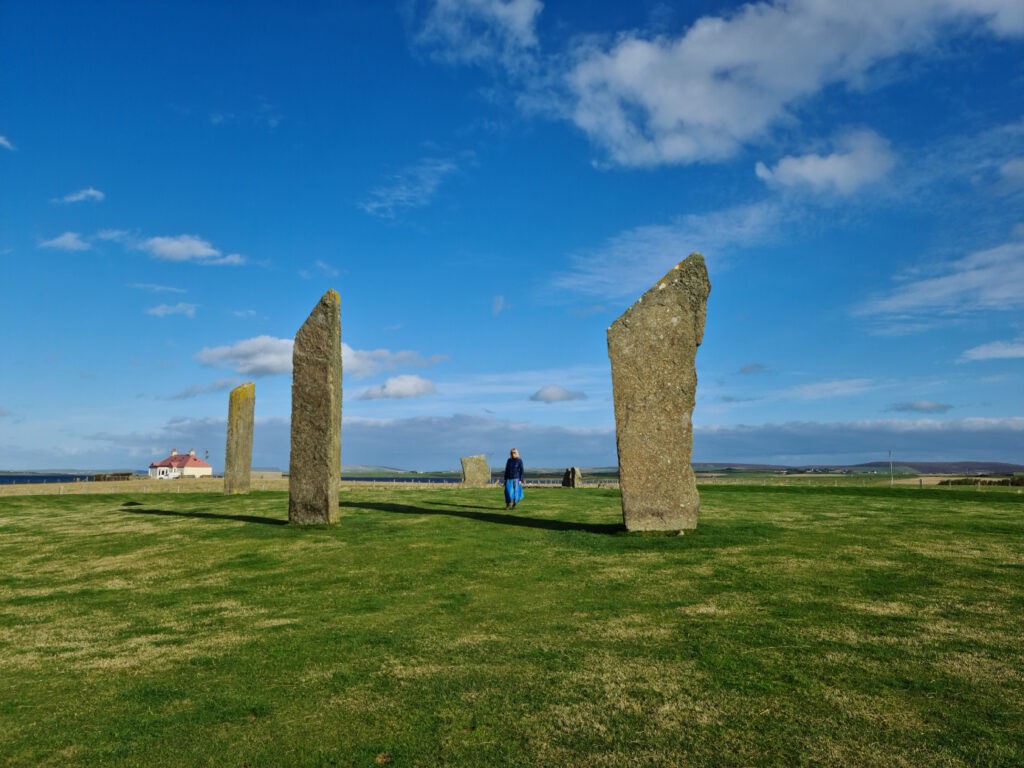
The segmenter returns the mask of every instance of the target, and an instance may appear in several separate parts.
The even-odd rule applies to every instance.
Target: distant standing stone
[[[628,530],[683,530],[696,528],[699,509],[699,497],[691,464],[692,444],[692,417],[697,383],[695,356],[703,337],[707,300],[711,288],[703,256],[696,252],[672,269],[609,327],[607,337],[611,365],[623,519]]]
[[[338,488],[341,465],[342,367],[340,301],[338,293],[332,289],[325,293],[296,335],[293,351],[293,366],[289,494],[289,522],[302,525],[334,523],[338,517]]]
[[[489,467],[487,463],[486,456],[481,454],[461,458],[462,478],[462,484],[468,486],[485,486],[490,484],[491,475]]]
[[[578,467],[571,467],[566,469],[563,475],[562,485],[564,487],[576,488],[582,486],[582,474]]]
[[[255,383],[249,382],[235,388],[230,392],[227,425],[227,437],[225,457],[224,494],[247,494],[250,490],[250,483],[253,440]]]

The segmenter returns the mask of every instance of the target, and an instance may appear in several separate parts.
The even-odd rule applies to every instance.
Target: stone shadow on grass
[[[484,510],[489,508],[466,505],[455,505],[443,504],[443,509],[433,509],[419,506],[391,503],[342,502],[338,505],[344,508],[361,509],[369,509],[392,513],[422,515],[440,515],[458,517],[482,522],[557,531],[577,531],[605,535],[614,535],[627,532],[623,523],[605,524],[587,523],[527,517],[516,514],[509,514],[498,512],[476,511],[464,511],[451,509],[452,506]]]
[[[288,520],[250,515],[240,515],[199,512],[189,512],[147,508],[143,509],[135,508],[141,502],[124,502],[122,506],[124,511],[130,514],[178,517],[221,520],[272,525],[288,525]]]

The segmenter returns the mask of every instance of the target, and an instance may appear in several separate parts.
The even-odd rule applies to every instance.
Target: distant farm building
[[[195,450],[190,450],[188,454],[179,454],[176,449],[172,449],[171,454],[166,458],[158,462],[150,463],[148,473],[149,477],[160,479],[172,479],[182,477],[197,477],[212,476],[213,472],[211,465],[195,456]]]

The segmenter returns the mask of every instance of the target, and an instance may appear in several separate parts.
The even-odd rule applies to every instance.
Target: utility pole
[[[894,483],[893,457],[893,453],[890,448],[889,452],[890,476],[890,487],[893,487]]]

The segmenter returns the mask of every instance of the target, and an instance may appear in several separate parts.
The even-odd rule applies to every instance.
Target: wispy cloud
[[[959,460],[1011,460],[1020,454],[1020,447],[1024,438],[1024,417],[1003,418],[968,418],[952,420],[927,419],[886,419],[839,422],[791,422],[754,425],[696,425],[694,431],[694,460],[789,464],[822,463],[856,463],[885,459],[889,450],[906,460],[954,461]]]
[[[639,33],[622,34],[609,45],[590,41],[579,47],[565,79],[572,100],[570,117],[616,164],[646,166],[725,159],[734,155],[742,145],[761,140],[776,126],[795,119],[796,105],[813,97],[830,85],[860,86],[880,62],[923,49],[940,36],[982,29],[995,36],[1019,35],[1024,29],[1024,16],[1013,2],[983,4],[969,0],[855,4],[778,2],[747,3],[727,16],[701,18],[679,37],[645,36]]]
[[[482,64],[486,65],[495,62],[512,72],[517,72],[530,65],[537,42],[535,23],[544,5],[539,0],[435,0],[428,9],[416,39],[417,44],[429,51],[432,57],[449,63]]]
[[[881,387],[880,383],[868,378],[851,378],[849,379],[836,379],[816,382],[795,386],[781,392],[780,396],[800,400],[813,400],[849,396],[871,391]]]
[[[180,288],[148,283],[134,283],[129,285],[129,287],[154,293],[174,293],[181,294],[186,293],[185,289]]]
[[[452,158],[426,158],[404,169],[391,177],[386,184],[371,190],[367,198],[357,206],[368,214],[384,218],[393,218],[401,212],[411,209],[422,207],[430,203],[436,195],[444,180],[456,172],[459,166]]]
[[[91,246],[79,233],[68,231],[53,239],[40,243],[40,247],[54,250],[73,251],[71,252],[89,250]]]
[[[703,214],[696,214],[680,217],[670,224],[641,226],[620,233],[596,248],[574,254],[571,258],[571,268],[552,279],[553,285],[559,292],[584,294],[608,300],[639,296],[679,262],[695,251],[702,252],[712,264],[736,249],[758,242],[766,242],[773,238],[784,218],[784,210],[775,203],[759,203]]]
[[[1024,339],[1014,341],[995,341],[986,343],[967,350],[960,356],[959,361],[964,362],[1001,359],[1017,359],[1024,358]]]
[[[530,400],[538,402],[551,403],[587,399],[586,392],[570,390],[558,385],[546,385],[538,390],[530,396]]]
[[[169,400],[180,400],[191,399],[202,395],[227,391],[231,390],[240,384],[242,380],[231,378],[225,379],[218,379],[207,384],[194,384],[188,387],[184,390],[168,397]]]
[[[922,400],[917,401],[899,402],[891,404],[886,410],[892,412],[942,413],[944,413],[952,409],[951,404]]]
[[[197,305],[188,303],[180,302],[174,305],[162,304],[147,309],[145,314],[161,317],[172,315],[180,314],[190,318],[194,318],[196,313]]]
[[[388,378],[384,384],[378,386],[365,389],[357,395],[357,399],[363,400],[382,399],[398,399],[423,396],[433,394],[436,390],[436,385],[431,381],[416,375],[406,374]]]
[[[379,372],[393,370],[400,367],[406,368],[429,367],[448,360],[448,356],[438,354],[430,356],[425,356],[417,352],[409,350],[400,350],[394,351],[383,348],[372,350],[356,350],[342,342],[343,362],[345,372],[360,378],[369,376]]]
[[[225,255],[203,238],[193,235],[179,235],[173,237],[165,236],[151,237],[142,241],[138,247],[155,258],[162,260],[181,262],[193,262],[204,265],[243,265],[246,259],[238,253]]]
[[[756,362],[752,362],[741,366],[737,372],[741,375],[752,375],[766,373],[770,372],[770,368],[769,368],[763,364]]]
[[[1024,308],[1024,242],[1014,242],[974,253],[950,263],[935,265],[926,276],[915,274],[889,293],[869,300],[854,308],[854,315],[866,317],[888,325],[919,328],[932,326],[941,320],[958,319],[980,311],[1015,311]]]
[[[1,147],[9,151],[16,151],[16,147],[14,145],[6,136],[0,135],[0,147]]]
[[[89,187],[66,195],[59,199],[58,202],[69,203],[74,203],[86,201],[97,202],[103,201],[106,198],[103,192],[92,187]]]
[[[322,260],[316,260],[313,265],[314,269],[302,269],[298,270],[298,275],[302,278],[308,280],[314,278],[314,272],[321,276],[332,278],[336,277],[340,274],[339,270],[330,264]]]
[[[835,151],[828,155],[812,154],[784,157],[770,168],[762,162],[758,162],[755,169],[757,177],[772,186],[804,188],[817,192],[847,195],[883,179],[895,163],[895,157],[887,141],[871,130],[860,130],[843,134],[837,141]]]
[[[506,307],[506,298],[502,295],[496,295],[492,301],[492,316],[497,317]]]

